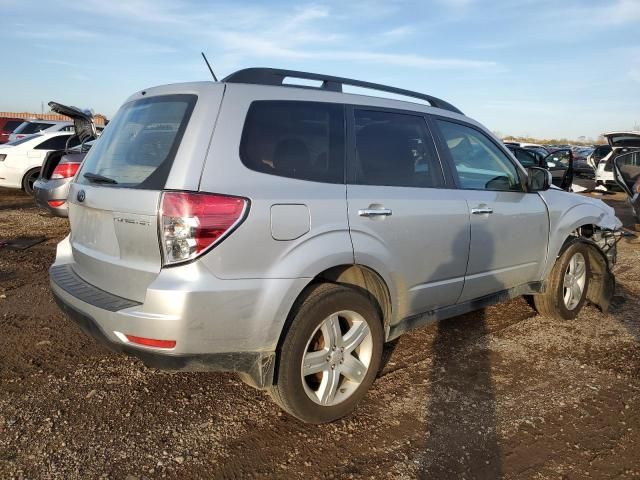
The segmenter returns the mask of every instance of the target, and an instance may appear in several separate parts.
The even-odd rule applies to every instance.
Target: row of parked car
[[[636,149],[640,148],[640,132],[628,131],[616,131],[603,134],[609,144],[587,147],[538,145],[529,143],[505,142],[505,146],[510,149],[516,158],[525,166],[534,165],[548,168],[553,174],[554,184],[564,189],[569,189],[575,176],[595,180],[596,186],[603,186],[609,188],[621,188],[619,179],[615,178],[615,168],[614,163],[617,158]]]
[[[4,117],[0,119],[0,145],[18,140],[34,134],[44,134],[58,132],[73,132],[73,122],[69,121],[56,121],[33,119],[27,120],[16,118],[8,118]]]
[[[68,117],[72,120],[62,122],[35,120],[23,121],[9,136],[9,142],[0,146],[0,187],[18,188],[35,197],[39,205],[59,216],[66,216],[68,184],[77,171],[84,156],[104,127],[96,127],[92,113],[50,101],[49,105],[52,111]],[[11,120],[3,122],[6,128],[11,128]]]

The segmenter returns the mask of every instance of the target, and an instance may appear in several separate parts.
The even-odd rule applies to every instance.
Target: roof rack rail
[[[426,100],[431,106],[464,115],[458,108],[445,101],[433,96],[390,86],[357,80],[352,79],[319,74],[281,69],[263,68],[247,68],[235,72],[222,79],[222,82],[231,83],[240,83],[279,86],[287,86],[303,88],[316,88],[283,83],[285,78],[294,78],[321,81],[320,89],[336,92],[342,92],[343,85],[347,85],[385,92]]]

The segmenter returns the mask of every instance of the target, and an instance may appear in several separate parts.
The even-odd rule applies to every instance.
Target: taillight
[[[63,163],[57,165],[52,174],[50,179],[60,179],[73,177],[76,173],[80,167],[80,163]]]
[[[67,201],[65,200],[49,200],[48,203],[49,206],[56,208],[61,206]]]
[[[171,264],[191,260],[220,241],[227,235],[243,220],[245,212],[248,206],[248,199],[215,194],[183,192],[163,192],[160,211],[161,220],[160,231],[165,264]]]

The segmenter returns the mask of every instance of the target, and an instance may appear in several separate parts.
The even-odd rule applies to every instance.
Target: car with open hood
[[[63,105],[56,102],[49,102],[49,107],[55,112],[67,116],[73,120],[77,146],[53,151],[48,153],[42,165],[39,176],[33,187],[37,204],[56,216],[67,217],[68,213],[67,197],[70,183],[78,170],[82,161],[98,135],[93,115],[90,110],[82,110],[76,107]]]
[[[588,301],[606,310],[613,293],[617,232],[621,225],[612,208],[599,200],[553,187],[550,170],[537,167],[524,168],[491,131],[446,101],[434,96],[359,80],[288,70],[252,68],[238,71],[219,81],[164,85],[133,92],[87,155],[70,185],[68,199],[71,234],[60,242],[49,274],[54,300],[86,333],[115,350],[139,357],[148,365],[166,369],[233,371],[249,384],[265,390],[287,412],[308,423],[330,422],[351,413],[365,396],[382,366],[384,345],[412,329],[522,295],[532,296],[532,305],[545,317],[565,322],[574,319]],[[344,93],[344,86],[367,88],[374,96]],[[404,101],[374,95],[379,92],[401,95]],[[291,84],[292,79],[317,86]]]
[[[618,183],[614,177],[614,162],[618,156],[640,149],[640,131],[618,131],[602,134],[606,138],[611,149],[610,153],[599,162],[597,167],[595,179],[597,185],[603,185],[607,187],[617,187]]]

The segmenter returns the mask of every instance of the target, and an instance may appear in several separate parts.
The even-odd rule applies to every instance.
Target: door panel
[[[459,195],[467,201],[470,217],[470,251],[464,286],[459,302],[467,301],[537,280],[541,265],[545,261],[548,238],[548,214],[545,204],[538,194],[525,192],[522,178],[515,164],[496,142],[478,128],[461,122],[438,119],[434,123],[440,136],[441,156],[450,162],[460,186]]]
[[[573,181],[573,152],[569,149],[562,149],[554,152],[545,157],[544,162],[551,173],[552,174],[553,184],[562,189],[568,191]]]
[[[350,134],[349,177],[347,191],[349,224],[356,263],[363,264],[375,269],[392,283],[396,294],[394,300],[394,317],[398,319],[432,309],[455,304],[462,290],[469,248],[469,215],[466,202],[455,189],[442,188],[445,184],[442,166],[436,154],[432,137],[424,118],[420,115],[362,108],[349,111],[348,120]]]
[[[456,190],[380,186],[348,185],[349,222],[356,263],[370,266],[392,279],[398,292],[397,318],[456,303],[462,290],[469,249],[469,215],[466,203]],[[362,216],[358,211],[366,209],[386,209],[392,212],[387,216]]]
[[[483,191],[463,191],[471,213],[470,251],[465,283],[460,302],[466,301],[536,280],[545,257],[548,238],[548,220],[546,206],[540,197],[534,193]],[[493,213],[473,213],[474,209],[485,207]]]

